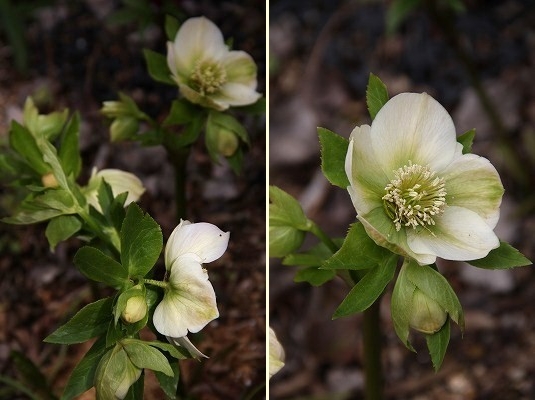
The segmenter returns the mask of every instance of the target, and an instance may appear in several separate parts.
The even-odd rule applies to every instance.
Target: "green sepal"
[[[104,336],[100,336],[84,356],[78,363],[71,374],[61,397],[61,400],[69,400],[75,398],[89,389],[94,385],[94,378],[96,370],[100,360],[106,351],[105,340]]]
[[[154,80],[158,82],[175,86],[177,85],[171,77],[171,72],[167,64],[167,58],[163,55],[148,49],[144,49],[143,52],[149,74]]]
[[[55,217],[50,220],[45,231],[45,235],[48,241],[51,251],[53,252],[58,243],[68,239],[78,232],[82,227],[82,222],[77,216],[73,215],[61,215],[56,217]]]
[[[114,287],[122,287],[128,279],[128,272],[125,267],[95,247],[85,246],[78,250],[74,257],[74,264],[84,276],[91,280],[104,283],[109,286]]]
[[[189,123],[194,117],[194,115],[200,111],[199,108],[194,105],[188,101],[184,99],[180,99],[176,100],[173,100],[171,104],[171,108],[168,115],[162,123],[162,127],[166,127],[174,125],[184,125]]]
[[[45,343],[68,344],[81,343],[100,335],[106,331],[109,323],[113,316],[112,314],[113,298],[108,297],[89,304],[84,307],[79,311],[65,324],[44,339]]]
[[[392,293],[391,302],[391,314],[395,332],[404,345],[411,351],[415,351],[409,340],[410,326],[409,322],[411,309],[410,306],[416,286],[407,278],[407,265],[404,263],[399,273]]]
[[[438,371],[442,363],[446,353],[450,338],[450,323],[449,318],[447,320],[439,331],[433,334],[429,334],[425,335],[428,349],[435,371]]]
[[[370,307],[381,295],[388,284],[393,278],[395,273],[398,256],[393,254],[388,257],[383,259],[376,267],[369,269],[362,279],[359,280],[339,306],[333,315],[333,319],[361,312]]]
[[[161,228],[156,222],[148,213],[144,214],[140,207],[135,203],[131,203],[127,209],[120,233],[121,245],[121,263],[128,271],[130,277],[141,276],[145,276],[154,266],[161,252],[163,245],[163,238]]]
[[[463,147],[462,154],[472,153],[472,147],[473,141],[475,137],[476,131],[475,129],[472,129],[457,137],[457,142],[461,144]]]
[[[389,98],[388,93],[386,86],[380,79],[380,78],[372,73],[370,73],[367,87],[366,92],[366,101],[369,112],[372,120],[374,119],[381,108],[385,105]]]
[[[343,189],[347,189],[350,183],[345,172],[345,162],[347,151],[348,151],[349,141],[345,138],[327,129],[321,127],[317,129],[321,148],[321,167],[324,175],[330,183]]]
[[[321,268],[335,270],[340,269],[359,270],[373,268],[392,253],[387,250],[383,247],[377,245],[367,234],[363,225],[359,222],[355,222],[351,226],[341,248],[333,255],[322,264]]]
[[[533,263],[507,242],[500,241],[500,245],[498,248],[491,250],[487,256],[481,259],[468,261],[467,262],[472,265],[480,268],[489,269],[506,269],[523,266],[531,265]]]

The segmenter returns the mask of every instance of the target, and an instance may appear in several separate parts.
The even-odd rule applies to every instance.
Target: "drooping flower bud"
[[[236,151],[238,149],[239,143],[238,137],[232,131],[225,129],[220,129],[217,138],[217,147],[218,153],[226,157],[232,156]]]
[[[434,300],[417,288],[416,288],[413,293],[409,323],[412,328],[420,332],[428,334],[432,334],[439,331],[447,320],[447,312]]]
[[[294,228],[290,226],[269,226],[269,251],[270,257],[283,257],[297,250],[302,244],[306,234],[305,232]]]

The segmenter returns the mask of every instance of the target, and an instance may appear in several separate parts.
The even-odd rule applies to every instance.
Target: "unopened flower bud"
[[[117,142],[123,140],[129,139],[137,133],[139,128],[139,121],[134,117],[128,116],[116,118],[113,122],[110,127],[110,133],[112,142]]]
[[[413,295],[411,306],[411,313],[409,323],[412,328],[423,333],[432,334],[440,330],[446,321],[447,317],[446,311],[433,299],[417,288],[416,288]]]
[[[49,188],[55,188],[59,186],[59,185],[54,174],[50,172],[42,176],[41,180],[44,187]]]
[[[223,128],[219,130],[217,137],[217,147],[218,153],[226,157],[232,156],[236,151],[238,149],[239,143],[238,137],[232,131]]]
[[[127,301],[125,309],[121,312],[121,317],[125,322],[130,323],[135,323],[141,320],[146,316],[147,310],[147,304],[144,296],[133,296],[135,297],[130,297]]]
[[[269,231],[269,247],[270,257],[283,257],[293,252],[299,248],[303,242],[305,237],[305,232],[289,226],[270,226]]]

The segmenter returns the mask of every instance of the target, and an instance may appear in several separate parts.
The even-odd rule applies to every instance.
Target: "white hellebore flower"
[[[285,354],[284,350],[275,333],[271,327],[269,327],[269,370],[270,378],[280,370],[285,364]]]
[[[346,159],[346,173],[350,182],[348,190],[358,215],[368,234],[379,244],[397,253],[414,259],[421,265],[434,263],[437,256],[444,259],[464,261],[483,258],[493,249],[499,247],[499,241],[493,230],[499,218],[499,208],[504,190],[497,171],[487,159],[473,154],[462,154],[462,145],[457,143],[454,124],[446,110],[428,94],[402,93],[389,100],[377,114],[371,126],[365,125],[355,128],[351,134],[349,147]]]
[[[125,202],[125,207],[131,203],[137,201],[145,191],[145,189],[141,181],[138,177],[131,173],[117,169],[104,169],[97,172],[97,168],[93,168],[92,174],[85,189],[85,196],[89,204],[91,204],[94,208],[100,212],[102,212],[98,199],[98,189],[102,180],[105,180],[112,190],[112,192],[115,197],[124,192],[129,192]]]
[[[186,335],[190,332],[194,333],[199,331],[211,321],[219,316],[214,289],[208,279],[208,275],[202,264],[214,261],[222,256],[228,245],[230,233],[222,231],[213,224],[205,223],[193,223],[183,220],[174,230],[170,236],[165,249],[165,263],[169,276],[163,299],[155,309],[153,319],[154,327],[174,344],[187,348],[194,357],[203,356],[189,341]]]
[[[191,102],[206,107],[221,111],[227,109],[231,106],[242,106],[255,103],[261,96],[256,90],[257,82],[257,67],[251,56],[243,51],[230,51],[225,44],[222,33],[216,25],[205,17],[197,17],[186,20],[178,31],[174,42],[168,42],[167,62],[173,78],[185,98]]]

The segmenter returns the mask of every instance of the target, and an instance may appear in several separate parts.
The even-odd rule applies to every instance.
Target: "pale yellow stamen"
[[[209,61],[198,61],[195,65],[190,77],[190,83],[191,87],[198,91],[202,96],[215,93],[225,83],[227,78],[225,69],[223,67],[220,63]]]
[[[382,198],[385,210],[394,223],[397,231],[403,226],[415,228],[418,226],[424,226],[435,225],[435,217],[443,213],[446,206],[446,197],[445,182],[443,178],[436,177],[434,172],[432,172],[428,166],[423,166],[410,163],[394,171],[394,178],[385,188],[386,193]]]

